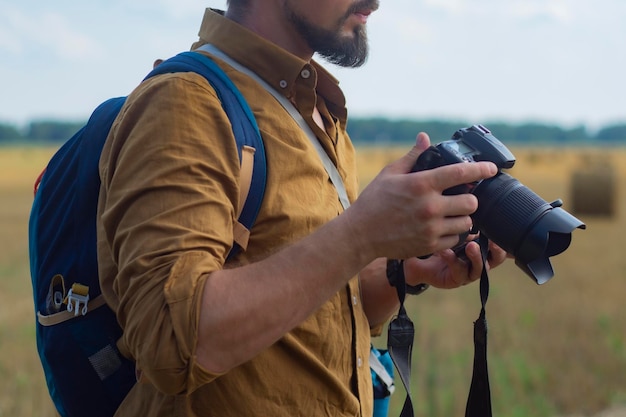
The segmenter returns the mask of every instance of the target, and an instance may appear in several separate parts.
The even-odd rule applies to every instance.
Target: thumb
[[[412,169],[421,153],[425,151],[430,145],[430,140],[428,135],[424,132],[420,132],[417,136],[416,143],[407,154],[398,160],[395,165],[396,165],[397,169],[404,173],[409,173]]]

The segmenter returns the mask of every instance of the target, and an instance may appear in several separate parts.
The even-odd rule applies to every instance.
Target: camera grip
[[[430,146],[419,156],[411,171],[411,172],[415,172],[420,171],[431,169],[444,165],[445,161],[436,146]]]

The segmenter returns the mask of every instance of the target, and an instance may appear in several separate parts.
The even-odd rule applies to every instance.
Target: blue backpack
[[[63,145],[51,159],[35,186],[35,197],[29,220],[29,248],[31,276],[37,321],[36,328],[37,346],[51,398],[62,417],[84,416],[98,417],[112,416],[136,381],[134,363],[120,354],[117,345],[122,333],[114,314],[104,301],[99,284],[96,247],[96,213],[100,182],[98,167],[101,151],[111,126],[126,98],[121,96],[104,102],[94,111],[86,125]],[[264,147],[255,119],[244,98],[224,72],[207,56],[193,52],[184,52],[158,65],[145,79],[160,74],[176,72],[195,72],[205,77],[214,88],[231,123],[242,163],[242,190],[249,184],[249,193],[241,199],[246,202],[240,210],[239,224],[249,231],[256,219],[265,190],[266,166]],[[229,258],[241,248],[239,242],[234,242]]]

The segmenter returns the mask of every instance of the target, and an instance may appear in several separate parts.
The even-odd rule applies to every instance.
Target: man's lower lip
[[[364,24],[368,22],[367,21],[369,14],[358,13],[354,13],[353,16],[355,16],[360,22]]]

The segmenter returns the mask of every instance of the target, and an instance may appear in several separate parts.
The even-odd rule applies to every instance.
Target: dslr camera
[[[451,139],[430,147],[419,156],[412,171],[420,171],[457,163],[468,163],[480,161],[491,161],[498,167],[498,172],[495,176],[475,183],[458,185],[443,191],[446,195],[473,193],[478,199],[478,209],[472,214],[473,226],[471,233],[480,233],[514,256],[516,265],[534,280],[538,285],[547,282],[554,274],[549,258],[565,251],[571,243],[571,233],[576,228],[585,229],[585,224],[563,209],[561,200],[548,203],[513,177],[501,170],[512,168],[516,161],[510,150],[485,127],[481,125],[474,125],[455,132]],[[457,252],[463,247],[468,234],[460,236]]]

